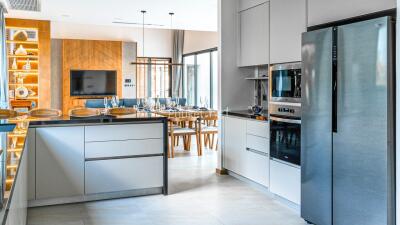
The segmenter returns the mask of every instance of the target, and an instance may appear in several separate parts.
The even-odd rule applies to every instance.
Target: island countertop
[[[56,125],[63,125],[86,124],[98,124],[121,123],[137,122],[154,121],[161,121],[165,122],[167,119],[167,117],[157,114],[144,112],[134,114],[114,116],[108,115],[103,115],[91,117],[72,117],[68,115],[63,115],[59,117],[41,118],[33,118],[29,117],[24,119],[29,121],[29,127],[47,126]],[[5,130],[9,130],[10,128],[14,127],[18,120],[14,119],[8,120],[0,120],[0,131]]]

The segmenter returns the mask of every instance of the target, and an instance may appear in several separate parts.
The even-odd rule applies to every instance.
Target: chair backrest
[[[30,111],[29,111],[28,115],[32,117],[40,118],[51,117],[58,117],[62,115],[62,113],[61,111],[57,109],[52,109],[41,108],[37,109],[33,109]]]
[[[69,111],[69,115],[73,117],[88,117],[99,116],[101,113],[99,109],[89,108],[75,108],[77,109],[72,109]]]
[[[0,109],[0,119],[3,119],[14,118],[18,116],[18,113],[16,111],[8,109]]]
[[[114,115],[128,115],[137,113],[137,110],[133,108],[129,107],[124,108],[118,107],[120,108],[113,108],[109,110],[109,114]]]
[[[171,117],[168,119],[172,122],[180,123],[181,122],[196,122],[198,118],[196,117],[190,116],[186,116],[188,117]]]

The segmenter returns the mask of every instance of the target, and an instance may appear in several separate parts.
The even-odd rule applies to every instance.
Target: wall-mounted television
[[[70,70],[70,95],[73,96],[113,96],[117,94],[116,91],[117,87],[116,84],[117,76],[117,72],[110,70],[111,71],[105,70]]]

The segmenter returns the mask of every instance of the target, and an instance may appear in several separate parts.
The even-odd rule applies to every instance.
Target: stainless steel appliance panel
[[[331,212],[332,198],[331,200],[332,186],[332,182],[331,178],[332,170],[332,68],[332,28],[329,28],[302,34],[302,69],[303,73],[302,78],[302,107],[301,150],[301,216],[306,220],[319,225],[331,225],[332,217]]]
[[[380,18],[338,27],[338,60],[337,93],[337,133],[333,133],[333,225],[359,224],[366,225],[385,225],[390,224],[388,218],[388,193],[391,176],[388,172],[388,167],[391,163],[388,157],[388,65],[388,18]]]

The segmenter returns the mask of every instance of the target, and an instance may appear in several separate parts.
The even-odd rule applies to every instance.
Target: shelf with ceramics
[[[38,30],[35,28],[6,27],[7,41],[7,54],[8,62],[9,84],[9,95],[12,107],[14,108],[18,106],[18,101],[31,102],[30,107],[24,108],[24,111],[37,107],[39,98],[38,94],[39,92],[39,53]]]

